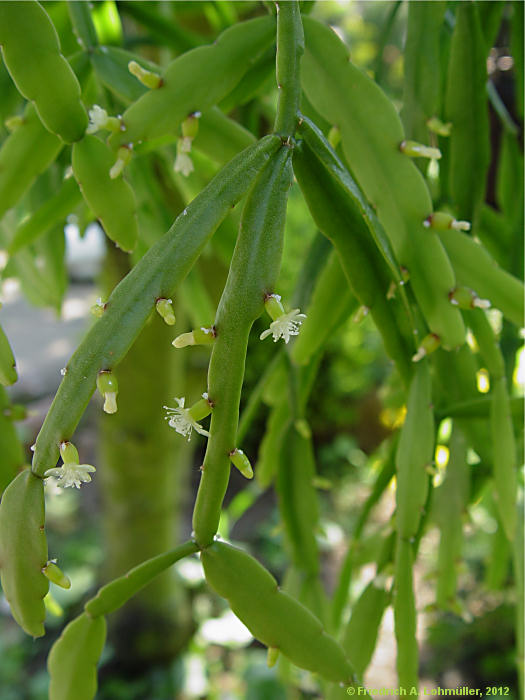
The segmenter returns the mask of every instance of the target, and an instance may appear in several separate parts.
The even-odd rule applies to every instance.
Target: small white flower
[[[80,488],[81,483],[89,483],[91,479],[90,473],[97,471],[93,466],[66,462],[60,467],[47,470],[44,474],[44,478],[51,476],[58,479],[58,485],[64,488],[73,487]]]
[[[107,124],[108,120],[108,115],[106,110],[102,108],[98,105],[94,105],[92,109],[90,109],[88,113],[89,117],[89,124],[86,130],[86,134],[93,134],[100,130],[105,128]]]
[[[299,328],[306,316],[305,314],[301,314],[299,309],[295,309],[287,313],[282,315],[270,324],[270,327],[260,335],[260,339],[263,340],[270,335],[273,335],[274,342],[277,342],[282,337],[287,345],[291,336],[295,336],[299,334]]]
[[[194,166],[191,157],[185,152],[178,150],[175,162],[174,167],[175,172],[179,173],[180,172],[184,177],[188,177],[194,170]]]
[[[179,407],[175,408],[164,406],[167,412],[165,418],[168,422],[169,426],[175,429],[177,433],[187,437],[188,441],[190,441],[192,429],[202,435],[209,437],[209,432],[204,429],[191,415],[189,408],[184,408],[185,402],[185,397],[180,398],[174,397]]]

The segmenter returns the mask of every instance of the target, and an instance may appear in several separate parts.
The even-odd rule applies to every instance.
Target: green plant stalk
[[[153,313],[131,349],[119,366],[119,411],[113,415],[99,414],[99,436],[97,462],[102,507],[101,516],[105,554],[103,573],[104,580],[110,580],[160,551],[166,551],[179,540],[181,508],[188,489],[192,445],[178,436],[161,418],[161,407],[179,391],[187,395],[194,375],[187,367],[188,354],[174,352],[171,343],[173,331],[157,313]],[[187,592],[174,577],[172,571],[160,576],[111,620],[110,628],[112,641],[118,656],[127,667],[138,669],[176,656],[192,630],[191,609]],[[110,289],[129,269],[128,257],[113,248],[108,250],[103,273],[103,288]],[[179,305],[175,299],[175,314],[179,323],[182,319]]]
[[[98,372],[103,369],[113,369],[128,351],[154,307],[158,298],[170,298],[173,291],[188,272],[216,228],[253,182],[270,155],[278,148],[281,142],[277,136],[268,136],[233,159],[208,185],[179,216],[169,231],[157,242],[113,291],[104,314],[95,324],[78,347],[68,364],[66,373],[37,438],[32,469],[35,474],[42,476],[45,470],[56,465],[59,443],[71,437],[94,391]],[[115,334],[116,326],[121,330]]]
[[[276,76],[279,93],[276,119],[274,126],[274,132],[284,137],[292,137],[295,131],[301,93],[301,87],[299,79],[300,60],[304,50],[304,38],[299,3],[295,0],[289,0],[285,2],[276,2],[277,12],[277,41]]]
[[[160,554],[140,563],[124,575],[108,583],[99,589],[96,595],[85,604],[84,609],[91,617],[96,617],[114,612],[123,605],[156,577],[178,561],[198,551],[198,546],[192,541],[187,541],[170,551]]]
[[[287,196],[291,180],[291,152],[285,145],[268,163],[255,184],[245,205],[238,238],[225,288],[220,301],[215,322],[216,336],[210,360],[208,376],[208,394],[213,407],[209,438],[193,515],[193,524],[196,540],[201,547],[211,544],[218,527],[221,507],[229,480],[230,466],[229,454],[236,446],[239,406],[249,332],[254,321],[263,312],[265,295],[273,292],[280,266]]]

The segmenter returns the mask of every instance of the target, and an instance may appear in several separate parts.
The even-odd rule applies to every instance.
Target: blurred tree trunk
[[[181,505],[185,500],[192,453],[190,444],[169,428],[164,420],[163,404],[171,404],[174,395],[183,395],[187,385],[184,363],[186,353],[175,351],[171,344],[175,332],[154,312],[133,347],[118,367],[118,412],[110,416],[104,414],[100,422],[100,474],[103,502],[103,529],[106,552],[104,578],[108,580],[120,575],[143,560],[174,547],[181,541]],[[194,630],[187,591],[182,586],[170,569],[153,582],[110,618],[115,656],[113,665],[126,668],[130,673],[140,673],[143,667],[171,661],[186,643]],[[108,251],[101,288],[110,291],[129,270],[128,258],[113,246]]]

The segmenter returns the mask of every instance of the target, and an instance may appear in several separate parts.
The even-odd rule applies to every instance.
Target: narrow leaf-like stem
[[[279,92],[278,105],[274,131],[283,136],[290,137],[294,134],[300,99],[301,90],[299,74],[301,56],[304,50],[304,38],[299,7],[297,0],[293,0],[285,2],[277,2],[277,43],[276,76]]]

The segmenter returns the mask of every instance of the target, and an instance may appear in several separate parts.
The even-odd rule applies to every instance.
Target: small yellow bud
[[[245,478],[249,479],[253,479],[253,470],[250,462],[248,458],[242,450],[236,448],[229,453],[230,459],[233,464],[240,472]]]
[[[142,67],[135,61],[130,61],[128,64],[128,71],[137,78],[142,84],[151,89],[158,89],[163,83],[162,78],[157,74]]]
[[[422,157],[436,159],[441,159],[441,153],[439,149],[432,147],[410,140],[403,140],[399,147],[404,154],[410,157]]]
[[[161,298],[156,301],[156,309],[159,314],[164,320],[167,325],[174,325],[176,321],[175,315],[172,307],[173,303],[172,299]]]
[[[52,582],[61,587],[68,590],[71,586],[71,581],[62,571],[56,564],[55,561],[51,560],[42,568],[42,573]]]

